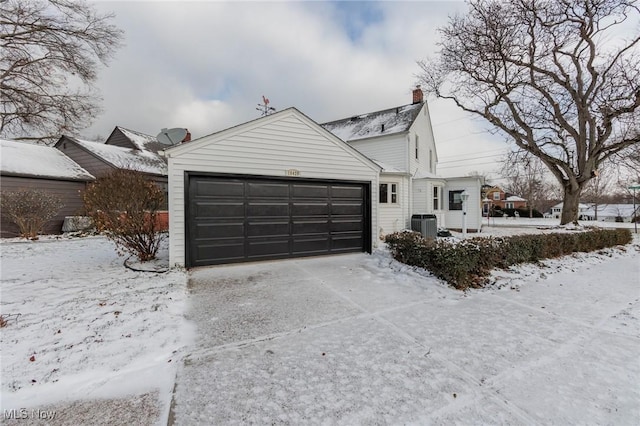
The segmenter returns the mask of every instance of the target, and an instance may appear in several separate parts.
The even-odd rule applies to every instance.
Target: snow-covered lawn
[[[196,338],[193,326],[184,319],[192,303],[186,286],[188,274],[178,269],[162,274],[135,272],[125,268],[112,243],[102,237],[66,239],[45,238],[37,242],[10,240],[1,242],[1,312],[9,324],[1,329],[1,412],[6,422],[6,410],[28,408],[14,414],[32,416],[32,409],[54,409],[61,424],[153,424],[167,421],[176,372],[186,355],[202,350],[202,336]],[[486,339],[499,341],[506,328],[491,313],[500,308],[502,299],[509,299],[505,306],[514,311],[522,304],[522,322],[530,324],[525,306],[534,303],[539,313],[549,312],[551,322],[558,322],[564,309],[578,314],[560,329],[536,330],[533,336],[508,336],[506,357],[517,357],[520,352],[548,350],[555,341],[576,340],[561,353],[562,365],[547,364],[553,359],[539,358],[529,369],[538,372],[543,364],[550,373],[528,383],[529,389],[518,385],[518,374],[527,374],[526,368],[505,379],[489,382],[497,392],[517,391],[516,403],[532,402],[541,411],[557,391],[579,393],[558,396],[564,404],[583,397],[598,398],[593,387],[579,394],[582,381],[590,372],[575,369],[571,359],[584,351],[589,362],[598,367],[611,360],[609,371],[611,377],[594,377],[604,394],[616,393],[621,382],[628,395],[617,397],[621,408],[632,410],[613,417],[635,421],[640,408],[637,389],[629,388],[628,379],[638,378],[638,365],[624,366],[630,352],[640,350],[640,283],[631,294],[613,294],[607,304],[598,299],[600,293],[594,290],[608,283],[592,282],[596,270],[610,282],[639,282],[637,261],[640,248],[638,237],[626,250],[612,249],[545,262],[546,267],[527,266],[494,273],[495,286],[465,294],[449,289],[437,280],[390,260],[384,249],[373,254],[358,270],[341,267],[328,271],[335,281],[322,281],[336,292],[344,291],[345,278],[339,271],[345,270],[354,287],[342,299],[351,298],[361,305],[370,299],[376,310],[405,299],[414,308],[418,308],[420,294],[429,295],[429,309],[434,320],[449,324],[448,315],[470,323],[471,332],[460,334],[456,327],[428,337],[441,370],[437,379],[448,383],[446,377],[466,377],[455,363],[445,362],[446,352],[452,350],[481,375],[492,375],[492,364],[502,368],[514,360],[472,356],[476,350],[486,350]],[[477,392],[477,399],[460,400],[459,412],[448,398],[433,408],[438,410],[434,419],[451,419],[463,423],[492,421],[468,417],[486,401],[490,409],[496,402],[495,397],[488,402]],[[413,317],[412,309],[387,310],[388,317],[420,335],[420,315]],[[585,335],[572,336],[568,324],[585,327],[617,344],[606,347],[591,348]],[[468,317],[472,297],[483,313],[483,321],[496,327],[493,335],[473,334],[476,319]],[[587,283],[571,302],[556,295],[568,293],[547,277],[560,276],[563,283]],[[288,293],[285,300],[252,301],[290,308],[296,305],[295,293]],[[288,331],[300,326],[296,323],[286,324],[286,312],[278,311],[273,323]],[[216,350],[222,363],[232,365],[238,354],[233,350]],[[331,325],[343,314],[317,295],[307,295],[336,315]],[[493,233],[488,227],[484,235],[518,234],[519,229],[496,226]],[[386,371],[387,365],[371,366],[374,370]],[[379,294],[366,289],[368,284],[383,292]],[[623,301],[626,310],[612,309]],[[308,407],[312,411],[322,414],[320,407]],[[437,394],[437,383],[427,384]],[[382,353],[374,359],[389,360]],[[367,271],[363,277],[353,271]],[[242,310],[244,301],[235,301]],[[360,314],[356,322],[367,319]],[[585,416],[581,423],[591,423]],[[354,414],[354,419],[367,420]],[[160,257],[168,257],[165,249]]]
[[[182,358],[181,350],[189,340],[189,332],[183,316],[186,297],[186,272],[177,270],[162,274],[135,272],[123,266],[123,258],[116,256],[113,243],[102,237],[59,239],[44,237],[40,242],[10,240],[1,242],[1,313],[9,322],[1,331],[2,365],[1,378],[2,410],[30,407],[63,406],[79,400],[100,400],[150,394],[154,397],[143,398],[144,406],[154,411],[141,418],[152,419],[166,417],[174,380],[176,365]],[[167,258],[167,252],[164,248],[159,256]],[[58,418],[65,415],[58,411]],[[73,418],[67,415],[67,423]]]

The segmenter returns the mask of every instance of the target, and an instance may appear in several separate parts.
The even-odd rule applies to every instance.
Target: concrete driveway
[[[448,288],[432,278],[424,277],[382,255],[353,254],[338,256],[205,268],[191,272],[189,318],[197,327],[196,341],[178,373],[170,422],[177,425],[264,424],[636,424],[640,417],[640,364],[637,357],[640,352],[638,265],[632,255],[612,259],[606,264],[613,268],[630,268],[630,280],[601,285],[607,268],[595,268],[587,273],[593,282],[576,282],[573,271],[562,269],[531,276],[519,284],[465,294]]]

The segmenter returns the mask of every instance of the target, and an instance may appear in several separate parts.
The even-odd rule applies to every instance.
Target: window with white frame
[[[379,202],[385,204],[396,204],[398,201],[398,192],[397,194],[398,185],[395,183],[381,183],[379,187]]]
[[[514,209],[514,203],[512,202],[506,202],[505,204],[505,208],[508,209]]]
[[[499,191],[495,191],[493,194],[493,200],[500,200],[500,193]]]
[[[442,197],[442,187],[437,186],[433,186],[433,209],[434,211],[443,209],[442,208],[442,204],[443,205],[441,197]]]

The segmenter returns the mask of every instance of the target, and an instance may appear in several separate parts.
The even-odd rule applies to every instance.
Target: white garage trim
[[[363,155],[320,126],[295,108],[291,108],[166,150],[169,168],[169,197],[170,261],[172,265],[185,265],[185,208],[186,202],[185,189],[187,172],[259,176],[266,177],[332,180],[352,182],[370,182],[372,244],[375,244],[378,225],[378,188],[380,167]]]

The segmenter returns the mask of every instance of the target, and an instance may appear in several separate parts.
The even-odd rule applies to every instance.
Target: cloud
[[[436,53],[437,27],[446,24],[447,15],[463,9],[465,4],[457,2],[365,2],[341,3],[319,2],[97,2],[99,9],[116,13],[116,24],[125,30],[125,44],[109,67],[102,71],[98,85],[104,100],[105,112],[84,135],[108,135],[116,124],[150,134],[156,134],[164,127],[188,127],[195,138],[259,117],[257,106],[264,94],[278,110],[294,106],[316,121],[323,122],[409,103],[418,70],[416,60]],[[445,167],[444,161],[461,153],[483,152],[504,143],[486,134],[478,134],[480,127],[453,106],[440,101],[433,101],[430,105],[443,174],[465,174],[466,167]]]

